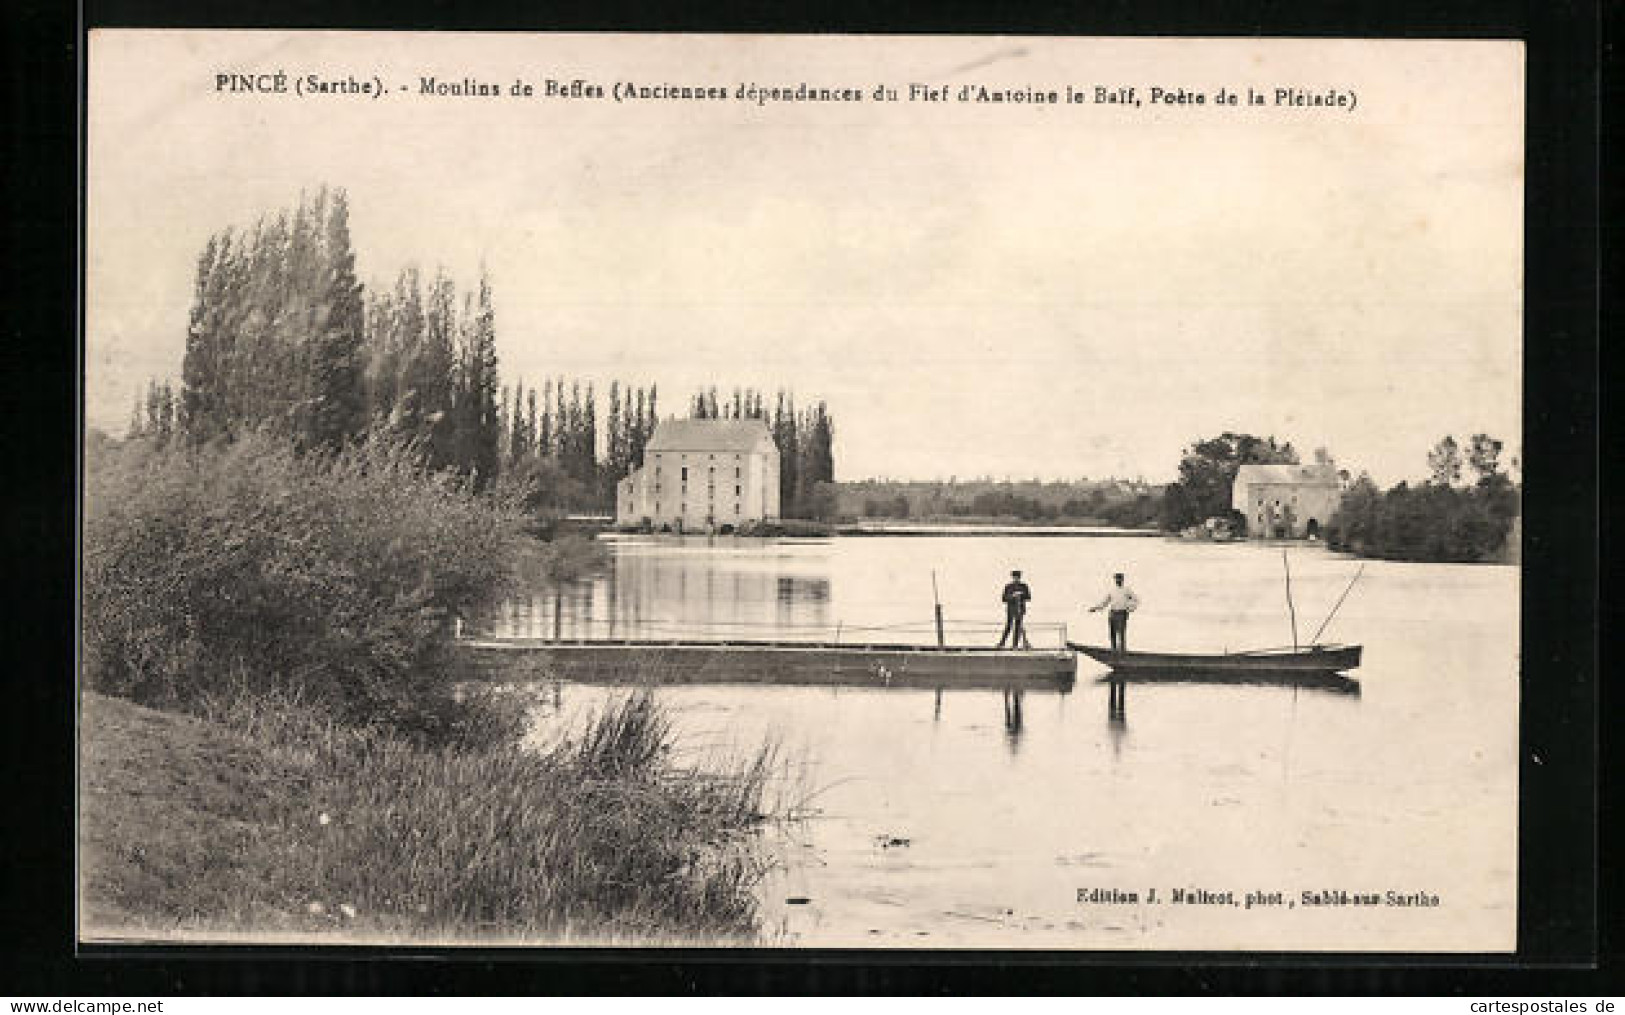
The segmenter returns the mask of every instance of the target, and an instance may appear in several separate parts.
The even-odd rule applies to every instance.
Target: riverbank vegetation
[[[467,480],[426,468],[417,449],[378,436],[336,451],[299,452],[291,438],[256,432],[199,447],[138,441],[96,445],[87,458],[83,550],[84,674],[87,686],[160,708],[190,708],[225,685],[298,694],[344,721],[381,724],[437,742],[456,737],[461,726],[493,722],[475,698],[456,699],[441,676],[454,617],[473,614],[511,589],[515,563],[542,551],[521,535],[522,518],[513,503],[492,491],[476,495]]]
[[[1385,559],[1433,562],[1515,562],[1520,558],[1517,523],[1521,511],[1519,487],[1499,464],[1502,442],[1482,433],[1468,440],[1465,458],[1455,438],[1446,436],[1429,453],[1430,478],[1422,484],[1399,483],[1384,492],[1365,474],[1350,484],[1328,528],[1328,542],[1333,548]]]
[[[504,398],[497,374],[493,297],[487,279],[463,297],[442,273],[423,292],[415,270],[403,274],[389,294],[369,296],[355,276],[345,196],[324,190],[249,230],[217,233],[200,256],[180,391],[153,383],[123,440],[92,433],[86,440],[82,554],[83,886],[89,920],[108,933],[346,932],[390,937],[687,940],[748,934],[754,925],[752,837],[769,755],[722,769],[675,765],[669,724],[647,691],[622,698],[553,748],[525,746],[534,704],[524,693],[458,681],[453,634],[460,620],[476,618],[521,583],[560,585],[597,567],[605,554],[593,540],[564,532],[563,514],[600,489],[593,389],[547,387],[555,414],[536,419],[534,396]],[[612,385],[611,447],[627,453],[630,429],[653,428],[655,390],[625,402]]]
[[[343,724],[294,695],[264,694],[216,698],[197,716],[155,710],[96,693],[85,694],[81,715],[81,913],[83,933],[92,938],[319,939],[439,942],[703,943],[750,940],[758,925],[753,886],[764,871],[753,838],[771,754],[727,770],[680,769],[671,762],[671,734],[647,690],[613,699],[601,714],[548,751],[518,750],[510,743],[435,749],[383,729]]]
[[[332,452],[297,450],[291,439],[257,432],[195,448],[149,441],[93,442],[88,449],[83,581],[82,844],[87,931],[113,935],[343,934],[408,939],[688,940],[749,935],[754,927],[753,885],[763,865],[753,841],[770,754],[731,767],[693,768],[673,763],[671,728],[647,690],[613,700],[600,715],[543,752],[523,746],[533,703],[521,689],[457,685],[447,624],[507,590],[517,559],[544,570],[580,568],[578,540],[540,545],[523,534],[524,517],[500,485],[476,493],[467,478],[428,469],[417,449],[377,436]]]

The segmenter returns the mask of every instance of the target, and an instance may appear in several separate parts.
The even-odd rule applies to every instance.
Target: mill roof
[[[1237,470],[1236,483],[1244,485],[1261,484],[1294,484],[1315,485],[1338,484],[1338,477],[1332,469],[1321,465],[1265,464],[1244,464]]]
[[[772,438],[764,422],[758,419],[680,419],[670,418],[659,422],[646,447],[647,451],[710,452],[746,452],[756,450],[765,443],[768,447],[772,447]]]

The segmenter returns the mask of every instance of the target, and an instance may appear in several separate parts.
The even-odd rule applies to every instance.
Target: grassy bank
[[[624,696],[559,746],[543,754],[506,747],[431,749],[387,731],[339,725],[295,701],[236,700],[208,718],[156,710],[98,693],[85,694],[81,730],[81,931],[87,937],[548,942],[721,942],[750,940],[757,926],[753,886],[763,869],[753,842],[768,755],[732,771],[690,771],[670,764],[670,730],[647,692]]]
[[[84,931],[93,936],[450,941],[706,941],[749,937],[756,923],[752,884],[761,871],[753,836],[769,754],[728,770],[693,771],[673,764],[670,728],[647,690],[629,692],[547,751],[523,747],[530,702],[517,692],[459,685],[449,654],[454,617],[477,615],[520,579],[562,581],[600,561],[602,549],[577,536],[540,543],[526,534],[525,489],[497,484],[481,492],[467,478],[427,469],[420,449],[379,434],[335,452],[309,453],[263,431],[199,446],[143,439],[89,449],[84,542],[81,861]]]

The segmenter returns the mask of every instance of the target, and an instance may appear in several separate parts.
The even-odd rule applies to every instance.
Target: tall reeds
[[[672,724],[652,692],[645,687],[622,694],[558,744],[538,752],[509,745],[430,747],[381,729],[328,726],[320,712],[288,696],[236,701],[213,712],[218,721],[299,772],[299,799],[286,799],[278,820],[288,845],[262,883],[280,887],[283,898],[272,904],[298,928],[338,927],[351,933],[416,940],[748,941],[756,930],[755,884],[768,868],[757,834],[775,753],[769,745],[745,763],[681,766],[673,763]]]

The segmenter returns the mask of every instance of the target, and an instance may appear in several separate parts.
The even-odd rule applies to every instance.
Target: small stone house
[[[1328,464],[1295,465],[1285,464],[1246,464],[1239,467],[1233,486],[1232,507],[1246,518],[1249,534],[1258,537],[1291,538],[1319,538],[1341,502],[1343,484],[1334,467]]]
[[[764,421],[757,419],[667,419],[658,423],[644,450],[644,464],[617,485],[616,524],[686,531],[712,532],[778,519],[780,508],[779,452]]]

